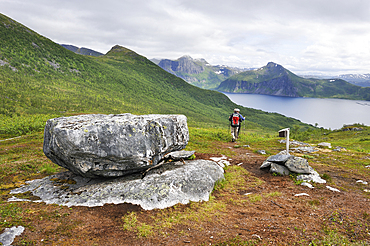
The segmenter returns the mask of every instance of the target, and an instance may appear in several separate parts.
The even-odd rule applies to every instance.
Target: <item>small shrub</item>
[[[53,174],[57,172],[58,166],[54,165],[55,164],[45,163],[44,165],[40,167],[39,171],[42,173],[49,175]]]
[[[329,184],[332,180],[331,176],[325,173],[320,176],[327,181]]]
[[[313,159],[316,158],[310,155],[306,155],[306,154],[302,156],[304,158],[309,159]]]
[[[138,231],[138,236],[141,237],[146,237],[150,236],[154,234],[153,231],[153,226],[145,224],[146,223],[142,223],[141,225],[137,227]]]
[[[123,229],[126,230],[131,231],[135,229],[137,224],[137,217],[135,213],[136,212],[132,212],[130,213],[124,217],[122,217],[122,218],[124,222]]]
[[[255,203],[253,202],[258,202],[262,200],[262,196],[258,194],[253,194],[249,196],[249,198],[250,202]]]
[[[311,200],[307,202],[312,206],[319,206],[320,205],[320,201],[318,200]]]
[[[297,176],[300,175],[295,173],[290,173],[289,177],[291,178],[296,185],[299,185],[305,181],[302,180],[297,180]]]
[[[282,193],[278,191],[274,191],[276,192],[272,192],[265,195],[267,197],[277,197],[282,195]]]

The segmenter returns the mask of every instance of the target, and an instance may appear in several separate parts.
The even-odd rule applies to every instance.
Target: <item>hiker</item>
[[[236,108],[235,110],[234,108],[234,113],[230,115],[229,120],[231,123],[231,128],[232,142],[235,142],[238,138],[241,125],[241,122],[245,120],[245,119],[240,113],[239,114],[240,110]]]

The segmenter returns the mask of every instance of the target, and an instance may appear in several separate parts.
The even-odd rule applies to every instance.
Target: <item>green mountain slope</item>
[[[175,60],[163,59],[158,61],[158,65],[162,68],[168,72],[173,74],[183,79],[189,83],[198,87],[208,89],[214,89],[218,87],[220,83],[231,76],[240,72],[245,71],[245,69],[234,68],[223,66],[213,66],[209,64],[206,60],[202,59],[194,59],[189,56],[183,56]]]
[[[3,15],[0,15],[0,35],[2,39],[0,46],[0,116],[2,120],[10,122],[9,117],[45,114],[67,115],[85,113],[97,113],[116,114],[120,113],[147,114],[151,113],[170,114],[185,114],[189,120],[189,125],[206,126],[204,125],[225,126],[229,123],[227,119],[233,108],[237,106],[221,93],[198,88],[165,71],[147,59],[126,48],[118,46],[113,47],[106,55],[95,57],[79,55],[72,52]],[[247,117],[249,126],[260,126],[275,130],[294,125],[308,126],[299,121],[276,114],[241,107],[241,113]]]
[[[366,88],[353,85],[341,79],[305,79],[294,74],[280,65],[270,62],[265,66],[256,70],[243,72],[233,76],[222,82],[216,90],[220,91],[238,93],[245,93],[262,94],[295,97],[307,97],[330,98],[356,99],[361,100],[370,100],[370,88]]]

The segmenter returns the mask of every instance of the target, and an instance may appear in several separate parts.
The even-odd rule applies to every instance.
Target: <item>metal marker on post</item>
[[[279,131],[279,137],[286,137],[286,149],[287,155],[291,155],[289,153],[289,136],[290,128],[286,128]]]

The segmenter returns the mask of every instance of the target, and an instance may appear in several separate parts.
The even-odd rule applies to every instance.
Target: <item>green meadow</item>
[[[40,240],[49,245],[56,245],[58,239],[65,239],[66,245],[78,244],[99,245],[99,238],[86,234],[78,238],[74,232],[87,226],[80,213],[80,208],[69,208],[41,203],[17,202],[8,202],[10,191],[32,180],[45,177],[66,170],[49,161],[43,153],[43,130],[47,119],[82,114],[119,114],[123,113],[142,114],[183,114],[187,116],[190,135],[190,141],[185,149],[208,155],[236,157],[235,149],[249,151],[257,155],[257,151],[263,149],[269,155],[276,154],[286,147],[278,141],[277,131],[290,126],[292,139],[316,145],[321,142],[329,142],[334,146],[345,147],[346,151],[335,152],[331,151],[304,155],[313,166],[331,168],[343,171],[342,175],[346,178],[370,180],[370,158],[370,130],[368,126],[358,125],[362,131],[329,130],[302,123],[298,120],[274,113],[268,113],[234,104],[225,95],[193,86],[165,71],[144,57],[122,46],[115,46],[106,54],[100,57],[79,56],[0,13],[0,34],[2,38],[0,48],[0,113],[0,232],[9,227],[23,225],[29,232],[38,232],[17,240],[15,245],[40,245]],[[215,220],[221,224],[228,219],[231,207],[236,210],[246,208],[257,209],[261,202],[273,200],[283,196],[281,192],[275,191],[258,193],[246,198],[238,194],[247,188],[254,189],[263,184],[263,180],[239,166],[225,167],[225,180],[216,185],[209,201],[176,206],[151,213],[129,211],[116,221],[120,232],[128,233],[135,240],[150,240],[155,237],[166,237],[167,234],[185,236],[189,234],[187,228],[194,227],[201,231],[206,230],[203,224]],[[363,213],[355,224],[346,224],[346,230],[356,230],[358,237],[353,240],[349,233],[342,232],[342,227],[321,226],[310,236],[312,245],[329,245],[337,239],[348,245],[360,245],[369,231],[370,217]],[[228,117],[236,106],[240,108],[242,115],[246,117],[238,144],[231,146]],[[337,183],[335,178],[329,173],[323,173],[323,177],[332,185],[343,190],[361,192],[364,199],[370,199],[370,194],[363,194],[363,187]],[[258,245],[258,240],[244,240],[234,235],[229,235],[218,245]],[[324,202],[313,200],[307,206],[312,207],[319,206]],[[24,194],[18,198],[37,199],[30,194]],[[300,245],[298,239],[289,239],[291,244]],[[290,184],[295,185],[296,180],[291,176]]]

